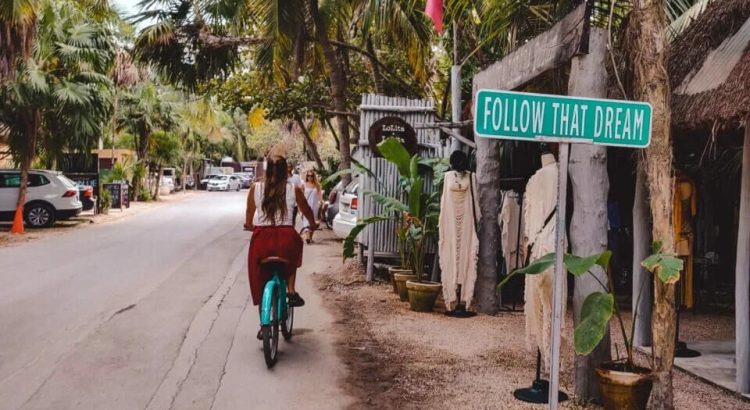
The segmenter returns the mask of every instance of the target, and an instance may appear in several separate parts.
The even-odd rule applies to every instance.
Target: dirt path
[[[346,382],[348,389],[359,401],[351,408],[404,409],[537,409],[545,407],[516,401],[511,393],[516,389],[529,386],[533,378],[535,356],[525,348],[523,313],[506,313],[496,316],[480,316],[469,319],[453,319],[439,313],[426,314],[413,312],[391,292],[390,284],[379,282],[367,284],[358,264],[349,261],[338,273],[330,275],[316,275],[316,282],[342,326],[338,344],[340,354],[350,370]],[[703,382],[681,371],[675,371],[676,409],[729,409],[750,408],[750,404],[721,389]],[[561,388],[570,395],[573,391],[573,365],[572,349],[565,349]],[[595,409],[600,407],[572,399],[561,404],[561,408],[580,409]],[[567,328],[567,336],[571,336],[572,329]]]

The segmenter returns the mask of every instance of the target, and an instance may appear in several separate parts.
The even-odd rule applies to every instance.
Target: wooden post
[[[738,229],[736,264],[735,311],[736,319],[736,365],[737,369],[736,378],[737,392],[742,393],[750,393],[750,250],[750,122],[746,122],[744,139],[740,202],[740,217]]]
[[[500,235],[497,217],[500,211],[501,197],[500,187],[497,182],[500,177],[500,153],[501,141],[487,138],[477,138],[477,190],[479,197],[479,206],[482,211],[479,217],[479,229],[478,233],[479,245],[474,304],[479,312],[487,314],[493,314],[497,312],[499,307],[496,296],[497,274],[497,257],[500,245]]]
[[[571,249],[574,255],[586,256],[602,252],[608,248],[607,224],[607,203],[609,188],[609,181],[607,171],[607,149],[603,146],[584,144],[572,144],[571,148],[569,169],[573,196],[573,211],[570,230]],[[586,97],[607,98],[606,48],[607,44],[607,30],[592,27],[590,32],[589,53],[572,58],[568,90],[568,95]],[[594,368],[611,359],[609,333],[607,329],[605,336],[595,350],[588,355],[575,355],[575,390],[578,397],[585,401],[600,399],[599,385]],[[603,291],[600,283],[607,283],[607,275],[603,269],[597,267],[591,271],[600,281],[589,275],[584,275],[576,278],[573,298],[574,324],[578,325],[581,309],[585,300],[591,293]]]
[[[451,123],[457,123],[461,121],[461,67],[459,59],[459,52],[458,43],[459,39],[458,30],[459,32],[458,23],[454,18],[453,23],[453,65],[451,68]],[[451,140],[449,156],[455,151],[461,149],[461,142],[454,137]]]
[[[634,204],[633,209],[633,230],[632,311],[637,313],[634,323],[634,333],[633,342],[634,346],[651,346],[651,313],[652,293],[651,276],[640,264],[649,255],[651,240],[649,221],[648,200],[644,165],[639,157],[637,168]],[[640,301],[638,298],[640,292]]]

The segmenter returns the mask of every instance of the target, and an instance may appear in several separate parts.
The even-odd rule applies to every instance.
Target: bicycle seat
[[[276,271],[285,271],[289,265],[289,261],[283,258],[279,257],[268,257],[263,259],[262,259],[260,263],[262,268],[271,270]]]

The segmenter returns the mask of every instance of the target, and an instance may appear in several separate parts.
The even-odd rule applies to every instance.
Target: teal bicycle
[[[261,260],[261,270],[274,273],[271,278],[265,285],[261,304],[260,315],[261,331],[265,361],[268,368],[272,368],[276,363],[278,354],[279,329],[285,340],[289,341],[292,337],[294,318],[294,308],[287,303],[287,291],[285,278],[289,262],[281,257],[270,257]]]

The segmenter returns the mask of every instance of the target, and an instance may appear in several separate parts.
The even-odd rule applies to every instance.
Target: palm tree
[[[133,92],[124,94],[121,99],[122,107],[118,117],[117,124],[119,130],[125,130],[134,136],[134,143],[138,161],[137,166],[149,167],[149,154],[152,148],[152,134],[156,131],[171,131],[175,129],[178,123],[172,104],[164,100],[164,94],[152,83],[147,83],[135,88]],[[133,176],[133,195],[137,200],[140,189],[142,176],[138,173]]]
[[[64,150],[88,152],[95,144],[102,130],[102,123],[108,115],[110,107],[109,99],[111,83],[105,75],[112,61],[114,49],[110,32],[104,24],[91,19],[78,1],[43,2],[39,10],[38,30],[36,44],[30,58],[19,65],[21,69],[15,77],[0,88],[0,124],[8,130],[11,152],[21,168],[21,182],[17,206],[17,215],[22,215],[25,201],[28,171],[36,155],[43,150],[51,157],[60,156]]]
[[[18,60],[26,60],[30,54],[36,32],[37,14],[38,3],[34,0],[21,0],[17,1],[6,1],[0,2],[0,83],[15,76]]]

